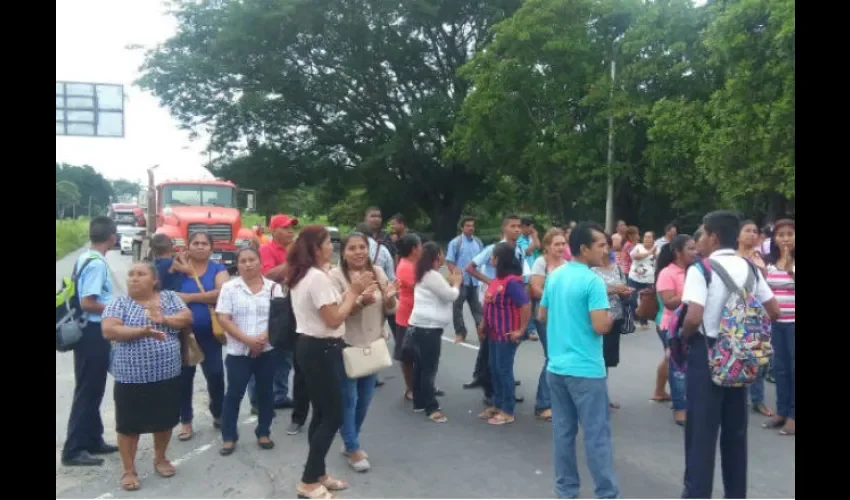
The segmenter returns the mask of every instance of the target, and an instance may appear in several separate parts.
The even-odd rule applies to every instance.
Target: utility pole
[[[610,113],[608,121],[609,132],[608,137],[607,166],[607,177],[606,210],[605,228],[608,234],[613,234],[614,228],[614,194],[615,178],[613,170],[614,144],[614,136],[613,113]],[[613,100],[615,79],[616,75],[616,64],[612,55],[611,64],[611,85],[609,91],[609,109]]]

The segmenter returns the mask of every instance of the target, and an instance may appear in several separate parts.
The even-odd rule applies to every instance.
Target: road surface
[[[362,430],[361,443],[369,455],[373,470],[363,475],[351,471],[340,453],[341,439],[336,439],[327,458],[328,471],[351,482],[351,488],[339,495],[343,498],[552,498],[551,425],[533,418],[533,401],[543,354],[538,342],[525,342],[518,352],[515,371],[522,384],[517,390],[527,401],[517,406],[517,422],[509,426],[490,427],[475,417],[482,408],[480,390],[463,390],[460,385],[469,380],[477,351],[476,339],[461,345],[452,344],[453,331],[446,331],[437,382],[448,394],[440,401],[450,421],[442,426],[428,421],[402,399],[403,383],[397,366],[380,374],[386,384],[378,390]],[[272,429],[276,447],[268,452],[258,449],[253,438],[253,420],[244,401],[239,423],[242,442],[231,457],[219,456],[220,434],[213,429],[206,408],[205,381],[200,373],[195,381],[196,435],[190,442],[172,441],[168,454],[179,470],[174,478],[164,479],[152,474],[152,444],[149,435],[141,439],[137,462],[143,490],[132,494],[119,489],[120,461],[117,454],[108,456],[102,468],[64,468],[59,461],[74,387],[72,355],[56,354],[56,498],[231,498],[293,498],[307,453],[306,432],[292,437],[283,432],[289,421],[289,410],[279,410]],[[681,496],[683,468],[683,429],[673,424],[669,405],[650,402],[655,367],[662,353],[654,330],[643,330],[622,338],[621,366],[611,371],[609,384],[612,398],[623,406],[611,415],[616,471],[624,498],[677,498]],[[782,437],[759,427],[763,419],[753,414],[749,437],[749,498],[795,498],[795,437]],[[107,441],[114,443],[114,410],[110,377],[102,409]],[[111,251],[107,258],[117,276],[125,277],[131,259]],[[593,483],[585,464],[580,443],[582,498],[593,498]],[[73,255],[57,262],[57,281],[72,270]],[[718,455],[714,497],[723,497]],[[774,385],[767,384],[767,404],[775,404]],[[473,322],[467,309],[467,324]]]

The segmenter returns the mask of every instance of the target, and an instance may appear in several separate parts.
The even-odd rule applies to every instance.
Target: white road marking
[[[179,465],[199,456],[211,449],[218,441],[214,441],[198,447],[186,454],[170,462],[176,467]],[[114,498],[114,494],[111,492],[106,492],[94,498],[97,500]],[[240,423],[246,425],[254,423],[257,421],[257,416],[252,415]],[[145,479],[153,474],[153,472],[149,472],[140,476],[140,481]]]
[[[479,350],[479,346],[474,345],[466,343],[467,342],[456,343],[454,339],[447,338],[445,337],[441,337],[442,340],[449,343],[462,346],[473,350],[478,351]]]

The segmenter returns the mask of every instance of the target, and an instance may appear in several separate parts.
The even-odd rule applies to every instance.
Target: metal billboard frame
[[[125,134],[125,114],[124,101],[126,97],[123,84],[69,81],[62,81],[56,80],[56,136],[94,137],[105,138],[123,138]],[[103,120],[109,116],[110,121]],[[117,133],[113,130],[120,127]]]

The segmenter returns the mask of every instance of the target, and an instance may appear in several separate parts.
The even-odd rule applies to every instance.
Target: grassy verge
[[[65,219],[56,221],[56,261],[69,253],[74,251],[85,245],[88,239],[88,219],[82,218],[76,219]]]

